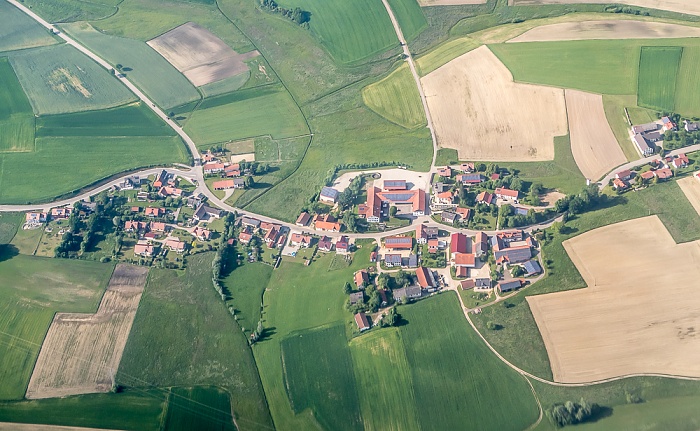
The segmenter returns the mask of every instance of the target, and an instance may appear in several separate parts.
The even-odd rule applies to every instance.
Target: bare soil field
[[[200,86],[222,80],[226,78],[247,72],[249,68],[245,62],[259,55],[258,50],[242,54],[237,53],[215,35],[206,29],[192,22],[188,22],[167,32],[147,42],[150,46],[187,77],[193,85]]]
[[[486,46],[482,46],[453,60],[422,78],[422,82],[440,147],[457,149],[460,160],[507,161],[533,161],[554,160],[553,137],[567,134],[566,110],[563,90],[555,88],[535,85],[514,83],[511,73]]]
[[[487,0],[418,0],[419,6],[431,6],[454,5],[470,5],[483,4],[487,3]]]
[[[700,15],[700,3],[695,0],[615,0],[614,3],[633,6],[652,8],[694,15]],[[609,0],[510,0],[509,3],[519,6],[528,5],[563,4],[604,4],[613,3]]]
[[[594,180],[598,179],[615,167],[624,164],[627,160],[609,125],[605,114],[601,95],[567,89],[565,93],[572,151],[576,163],[585,177]]]
[[[44,341],[27,389],[26,398],[33,399],[60,397],[70,395],[101,392],[108,392],[112,385],[112,376],[118,368],[146,281],[149,269],[120,263],[116,268],[96,314],[62,313],[56,314]]]
[[[638,373],[659,373],[673,375],[700,377],[700,298],[697,281],[700,276],[700,241],[676,244],[657,215],[619,223],[593,230],[562,243],[588,285],[585,289],[526,297],[546,345],[555,382],[579,383]]]
[[[688,200],[699,215],[700,215],[700,181],[694,176],[688,177],[678,180],[677,183],[685,195]]]
[[[545,25],[531,29],[523,34],[508,41],[508,43],[517,42],[533,42],[600,39],[635,39],[700,37],[700,28],[667,23],[625,20],[596,20],[594,21],[570,22]]]
[[[254,153],[239,154],[230,156],[231,163],[238,163],[244,161],[248,162],[252,162],[255,161],[255,153],[253,152]]]

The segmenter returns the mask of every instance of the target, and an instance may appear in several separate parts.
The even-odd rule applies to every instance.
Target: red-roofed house
[[[662,180],[670,178],[673,176],[673,172],[668,168],[663,168],[656,171],[655,172],[656,174],[659,179]]]
[[[148,257],[152,256],[154,253],[155,247],[152,245],[148,243],[143,243],[139,242],[141,243],[136,244],[134,250],[134,254],[137,255],[141,256]]]
[[[471,213],[471,209],[467,208],[458,207],[453,210],[460,216],[460,218],[466,222],[470,217]]]
[[[654,171],[648,171],[641,173],[640,176],[642,179],[643,180],[650,180],[654,178],[655,176],[655,175]]]
[[[437,283],[434,276],[433,272],[429,269],[424,267],[418,267],[416,271],[416,275],[418,282],[419,286],[423,289],[429,290],[433,290],[437,287]]]
[[[279,231],[275,228],[274,227],[268,231],[264,238],[265,243],[267,244],[269,248],[273,248],[276,244],[279,235]]]
[[[305,248],[309,247],[313,238],[309,235],[304,235],[300,233],[293,233],[290,237],[290,244],[293,246],[297,246]]]
[[[207,174],[211,174],[224,171],[225,167],[226,166],[222,163],[206,163],[203,167],[204,173]]]
[[[223,180],[221,181],[216,181],[212,183],[212,186],[214,190],[222,190],[235,188],[234,181],[235,180]]]
[[[468,237],[461,233],[453,233],[451,236],[450,248],[451,258],[457,253],[468,253]]]
[[[370,279],[366,270],[360,270],[354,273],[354,281],[355,283],[357,288],[362,289],[363,289]]]
[[[31,224],[34,223],[34,224],[43,223],[47,221],[47,216],[49,215],[45,212],[30,212],[26,214],[26,222]]]
[[[468,276],[468,268],[464,266],[456,266],[455,269],[455,276],[459,278],[464,278]]]
[[[151,217],[160,217],[165,215],[166,213],[166,209],[161,207],[147,207],[145,210],[145,215]]]
[[[627,188],[627,184],[623,181],[618,178],[614,178],[613,181],[613,187],[618,190],[623,190]]]
[[[349,241],[348,237],[343,235],[339,238],[335,244],[336,252],[344,254],[349,252]]]
[[[355,314],[354,319],[359,331],[362,332],[366,330],[370,329],[370,324],[368,319],[364,312],[360,312],[360,313]]]
[[[675,169],[676,168],[687,167],[689,163],[689,161],[688,157],[684,154],[679,154],[673,161],[672,163]]]
[[[438,168],[437,174],[440,176],[447,178],[451,177],[452,175],[452,171],[450,167],[448,166],[447,166],[443,168]]]
[[[186,244],[178,238],[174,237],[170,237],[172,238],[167,238],[164,242],[164,246],[165,246],[178,253],[184,253]]]
[[[212,232],[210,230],[197,226],[193,231],[193,235],[198,239],[201,241],[209,240],[211,237]]]
[[[492,173],[494,174],[491,174],[490,179],[492,180],[496,180],[500,179],[500,174],[496,173]]]
[[[630,179],[632,175],[632,171],[626,169],[618,172],[615,174],[615,178],[625,181]]]
[[[507,200],[511,200],[514,201],[518,199],[519,193],[517,190],[511,190],[507,188],[496,188],[494,194],[499,198]]]
[[[439,240],[437,239],[430,239],[432,240],[428,240],[428,252],[432,254],[437,253],[440,247]]]
[[[475,166],[474,163],[470,162],[466,162],[468,163],[463,163],[460,165],[460,169],[461,171],[469,173],[474,171],[475,170]]]
[[[138,221],[126,221],[124,227],[124,231],[130,232],[131,231],[136,231],[145,230],[147,227],[147,223]]]
[[[484,191],[480,193],[479,193],[476,198],[476,202],[480,203],[484,203],[488,205],[492,203],[493,198],[493,194],[492,194],[488,192]]]
[[[409,250],[413,248],[413,238],[406,236],[389,236],[384,239],[385,247],[391,250]]]
[[[63,207],[59,208],[53,208],[51,211],[51,215],[52,219],[64,219],[69,218],[72,211],[72,208],[68,207]]]
[[[445,204],[445,205],[454,203],[453,202],[453,195],[451,191],[447,191],[436,194],[436,196],[438,204]]]
[[[166,224],[162,222],[151,222],[150,225],[150,230],[156,232],[165,232],[167,228]]]
[[[475,268],[475,255],[472,253],[454,253],[452,260],[454,266],[459,267],[461,266],[467,268]]]
[[[238,239],[242,244],[249,244],[252,239],[253,235],[249,228],[247,226],[246,228],[242,230],[239,234]]]

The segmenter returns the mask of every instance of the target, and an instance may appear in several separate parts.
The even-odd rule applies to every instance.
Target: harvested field
[[[189,79],[196,87],[223,80],[230,77],[248,72],[249,68],[245,62],[259,55],[257,50],[243,54],[239,54],[228,46],[219,38],[208,30],[192,22],[188,22],[170,31],[147,42],[153,48]]]
[[[48,398],[79,394],[99,392],[107,392],[111,389],[113,377],[118,368],[145,284],[149,269],[120,263],[115,269],[96,314],[57,313],[54,318],[44,341],[27,389],[26,398],[33,399]]]
[[[697,342],[696,328],[700,328],[700,297],[697,293],[697,280],[700,275],[700,241],[676,244],[666,228],[656,215],[627,221],[596,229],[566,241],[563,245],[587,284],[585,289],[526,297],[546,346],[555,381],[580,383],[637,373],[656,373],[700,377],[700,346]]]
[[[594,180],[598,179],[615,167],[624,164],[627,160],[614,135],[606,118],[601,95],[566,89],[565,93],[572,151],[576,163],[585,177]]]
[[[700,4],[695,0],[615,0],[615,3],[619,4],[665,10],[693,15],[700,15]],[[562,4],[609,4],[611,0],[511,0],[511,2],[518,6],[531,5]]]
[[[505,161],[535,161],[552,160],[554,156],[553,137],[567,134],[566,111],[563,89],[515,83],[510,72],[485,45],[455,59],[426,76],[422,80],[440,147],[457,149],[460,160]]]
[[[667,23],[623,20],[596,20],[594,21],[568,22],[545,25],[531,29],[523,34],[508,41],[508,43],[517,42],[538,42],[572,40],[608,39],[636,39],[669,38],[700,37],[700,28]]]
[[[487,3],[487,0],[418,0],[418,3],[422,6],[433,6],[454,5],[470,5],[483,4]]]
[[[698,178],[694,176],[692,177],[688,177],[678,180],[677,183],[685,195],[688,200],[699,215],[700,215],[700,180],[696,179]]]

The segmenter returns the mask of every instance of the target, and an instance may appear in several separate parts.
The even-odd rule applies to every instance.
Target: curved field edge
[[[425,115],[418,90],[407,64],[402,64],[390,74],[381,80],[362,89],[362,98],[364,103],[375,112],[390,121],[408,129],[412,129],[426,124]]]

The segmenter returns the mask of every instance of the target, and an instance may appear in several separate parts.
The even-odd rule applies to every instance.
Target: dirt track
[[[118,368],[121,358],[145,284],[148,268],[120,264],[116,268],[96,314],[60,313],[56,314],[45,339],[30,380],[26,395],[28,399],[48,398],[79,394],[110,391],[112,384],[112,377]]]
[[[613,2],[609,0],[510,0],[509,3],[513,3],[518,6],[529,5],[562,4],[603,4],[616,3],[626,5],[645,7],[671,11],[676,12],[694,15],[700,15],[700,3],[696,0],[616,0]]]
[[[567,89],[565,91],[572,152],[577,165],[585,177],[593,180],[597,180],[612,169],[627,161],[610,127],[604,112],[601,95]]]
[[[547,347],[555,382],[586,382],[636,373],[657,373],[700,377],[700,298],[697,281],[700,277],[700,241],[676,245],[659,218],[652,216],[611,225],[588,232],[564,242],[564,246],[589,287],[579,290],[526,297]]]

